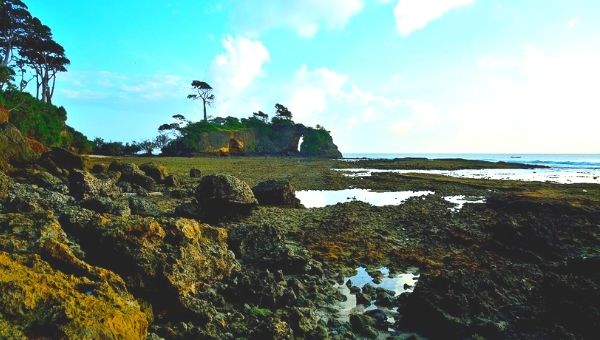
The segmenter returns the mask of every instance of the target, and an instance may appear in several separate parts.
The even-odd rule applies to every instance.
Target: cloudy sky
[[[108,140],[132,141],[155,136],[157,127],[178,112],[198,121],[203,113],[200,103],[186,100],[192,79],[205,80],[215,88],[216,102],[209,115],[246,117],[260,109],[272,115],[275,102],[290,107],[296,121],[309,125],[321,124],[330,130],[342,152],[467,152],[600,153],[600,0],[225,0],[221,1],[151,0],[57,1],[27,0],[31,12],[54,30],[55,39],[64,46],[72,63],[68,72],[59,76],[54,102],[68,108],[69,123],[91,137],[100,136]]]

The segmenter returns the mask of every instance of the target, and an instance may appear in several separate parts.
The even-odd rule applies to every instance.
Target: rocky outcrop
[[[31,149],[27,140],[16,127],[9,123],[0,124],[0,170],[5,172],[13,168],[11,166],[19,166],[33,163],[38,157]]]
[[[72,170],[69,176],[69,193],[78,200],[92,198],[96,196],[102,196],[114,198],[119,197],[121,193],[112,181],[98,179],[86,171],[76,170]]]
[[[163,166],[151,162],[149,163],[145,163],[140,165],[139,168],[148,176],[155,180],[155,181],[160,183],[164,181],[167,176],[169,175],[167,169]]]
[[[283,181],[269,180],[260,183],[251,189],[252,190],[260,205],[284,206],[291,207],[301,207],[300,200],[296,198],[294,189],[288,181]]]
[[[244,182],[230,175],[210,175],[202,178],[200,183],[195,190],[195,196],[201,212],[207,219],[212,220],[217,218],[248,215],[258,204],[258,203],[250,187]]]
[[[329,134],[326,130],[307,127],[301,124],[280,124],[268,125],[258,128],[245,128],[234,131],[217,131],[201,132],[194,138],[196,145],[190,150],[185,150],[175,141],[163,150],[164,155],[210,154],[215,155],[291,155],[308,157],[337,158],[343,157]]]
[[[126,291],[124,281],[116,274],[108,270],[90,265],[82,260],[83,253],[76,244],[69,240],[58,221],[47,213],[19,214],[12,213],[0,215],[0,310],[0,328],[2,328],[2,318],[7,318],[12,334],[26,334],[30,338],[110,338],[141,339],[145,338],[149,321],[134,298]],[[0,338],[4,334],[0,330]]]
[[[68,275],[54,269],[37,255],[19,256],[0,251],[0,317],[12,320],[11,331],[13,335],[18,334],[32,338],[99,339],[145,339],[149,322],[147,317],[141,310],[139,305],[130,294],[113,289],[110,285],[83,277]]]
[[[204,290],[213,283],[227,277],[240,267],[227,247],[227,232],[223,229],[215,228],[187,219],[161,218],[157,219],[132,215],[132,217],[100,216],[84,211],[73,211],[64,218],[64,224],[69,232],[75,236],[90,261],[98,263],[120,274],[133,292],[160,306],[177,306],[178,303],[186,308],[194,304],[194,295]]]
[[[86,157],[77,154],[62,148],[54,147],[42,156],[41,161],[50,161],[54,164],[60,168],[68,170],[85,170],[88,166],[88,161]]]
[[[125,188],[129,184],[140,188],[144,190],[153,191],[156,189],[156,182],[153,178],[149,176],[143,171],[134,163],[126,163],[117,161],[113,161],[109,166],[108,170],[114,172],[121,174],[117,176],[119,183],[125,183]],[[156,175],[157,173],[150,172]],[[164,171],[166,172],[166,168]],[[129,188],[134,189],[136,188]],[[124,190],[129,191],[131,190]]]

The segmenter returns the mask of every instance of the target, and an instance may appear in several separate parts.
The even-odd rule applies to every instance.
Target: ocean
[[[535,165],[548,166],[552,168],[594,169],[600,169],[600,154],[489,154],[467,153],[344,153],[344,159],[366,158],[375,159],[388,159],[410,157],[439,158],[460,158],[472,160],[480,160],[496,162],[500,161],[530,164]]]

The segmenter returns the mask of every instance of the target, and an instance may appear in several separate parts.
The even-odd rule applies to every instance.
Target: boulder
[[[192,178],[201,178],[202,176],[202,171],[196,168],[191,168],[189,172],[189,176]]]
[[[150,191],[154,191],[156,188],[156,181],[151,177],[141,170],[138,166],[133,163],[128,163],[117,161],[113,161],[109,166],[108,170],[121,173],[119,180],[119,182],[128,182],[137,185],[146,190]]]
[[[9,123],[0,124],[0,170],[5,172],[12,169],[12,166],[21,166],[30,164],[36,161],[38,157],[31,149],[27,140],[15,126]]]
[[[137,172],[141,172],[141,171],[137,165],[133,163],[130,163],[118,161],[115,160],[110,163],[108,169],[110,171],[116,172],[120,172],[123,176],[133,176],[133,174]]]
[[[86,157],[77,154],[62,148],[54,147],[49,151],[42,155],[42,160],[50,160],[60,168],[65,169],[70,171],[74,169],[79,170],[85,170],[88,166],[88,161]]]
[[[128,202],[124,201],[117,200],[113,200],[107,197],[98,196],[94,196],[86,199],[81,202],[81,206],[88,209],[101,213],[106,213],[121,216],[129,216],[131,212]]]
[[[252,189],[253,192],[260,205],[284,206],[291,207],[301,207],[300,201],[296,198],[294,189],[288,181],[266,180],[268,181],[261,182]]]
[[[180,185],[180,183],[178,179],[175,175],[170,175],[166,177],[165,178],[163,182],[168,187],[179,187]]]
[[[201,210],[207,219],[218,219],[222,217],[244,216],[249,214],[253,208],[257,206],[258,202],[249,186],[244,182],[230,175],[211,175],[203,177],[200,183],[196,188],[195,195]]]
[[[349,320],[353,331],[359,334],[368,338],[377,338],[377,332],[374,328],[375,324],[375,319],[368,315],[360,314],[351,314]]]
[[[70,195],[80,200],[90,198],[96,196],[103,196],[113,198],[119,197],[122,194],[112,181],[108,180],[101,180],[95,177],[88,172],[74,169],[69,176],[69,182],[68,186]]]
[[[168,172],[166,168],[163,166],[150,162],[149,163],[145,163],[140,165],[139,167],[145,174],[153,179],[157,182],[163,182],[166,176],[167,177],[168,176]]]

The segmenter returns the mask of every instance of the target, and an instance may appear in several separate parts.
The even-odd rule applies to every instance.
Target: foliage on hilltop
[[[9,113],[8,119],[10,123],[14,124],[24,135],[35,139],[48,146],[60,146],[74,149],[83,153],[89,153],[92,148],[91,142],[81,133],[66,124],[67,113],[63,106],[59,107],[52,104],[39,100],[27,93],[18,91],[14,90],[0,91],[0,106],[6,109]]]

